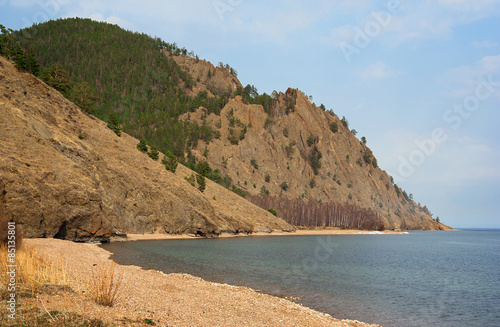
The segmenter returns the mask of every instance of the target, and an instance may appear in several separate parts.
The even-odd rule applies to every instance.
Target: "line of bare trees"
[[[335,202],[321,203],[310,199],[306,201],[301,199],[289,199],[281,197],[247,195],[246,199],[266,210],[270,208],[277,210],[279,216],[292,225],[310,227],[310,226],[331,227],[350,229],[377,230],[384,230],[384,225],[378,214],[371,209],[367,209],[348,203],[337,203]]]

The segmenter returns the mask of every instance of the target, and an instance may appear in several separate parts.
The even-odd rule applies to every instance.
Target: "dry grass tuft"
[[[89,288],[91,296],[95,302],[101,305],[112,307],[118,297],[123,275],[117,274],[115,270],[116,265],[113,261],[109,264],[101,263],[93,267],[91,277],[89,283]]]
[[[16,289],[21,292],[30,294],[32,296],[41,291],[44,285],[52,284],[53,285],[67,285],[68,281],[68,275],[62,259],[51,259],[45,258],[39,254],[35,248],[25,245],[20,249],[15,252],[16,276]],[[0,264],[2,285],[6,285],[7,277],[8,265],[13,265],[9,261],[7,245],[0,245]],[[2,288],[2,295],[7,290]]]
[[[0,327],[7,326],[66,326],[68,321],[75,321],[81,318],[74,315],[69,316],[55,317],[52,314],[41,311],[31,302],[35,300],[26,298],[33,297],[49,288],[65,289],[68,282],[67,271],[62,259],[51,259],[44,257],[33,247],[25,244],[14,251],[5,244],[0,244],[0,280],[2,287],[0,291],[0,295],[2,299],[6,299],[13,291],[16,295],[16,306],[15,319],[11,319],[7,317],[9,311],[5,309],[0,312]],[[8,284],[12,281],[11,277],[8,273],[14,264],[15,266],[15,290],[9,289]],[[87,324],[89,326],[95,326],[97,325]],[[9,260],[14,259],[14,263]]]
[[[17,310],[15,319],[11,319],[7,317],[7,311],[3,309],[0,313],[0,327],[28,326],[31,327],[45,326],[60,327],[74,326],[97,327],[110,327],[112,326],[99,320],[95,319],[87,318],[73,312],[64,312],[43,310],[31,304]]]

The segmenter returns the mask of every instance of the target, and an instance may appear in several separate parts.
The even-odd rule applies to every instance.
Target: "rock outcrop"
[[[138,140],[124,133],[119,137],[107,127],[106,123],[84,113],[60,94],[32,75],[19,72],[6,58],[0,57],[0,213],[20,224],[26,237],[52,237],[77,241],[104,241],[130,233],[190,233],[202,236],[216,236],[222,232],[235,233],[250,233],[254,231],[293,230],[290,225],[213,182],[208,181],[204,194],[183,179],[193,172],[179,164],[176,174],[166,171],[160,160],[154,161],[136,148]]]
[[[365,143],[356,138],[348,127],[348,123],[329,111],[323,110],[310,102],[307,96],[297,89],[290,88],[285,93],[275,93],[273,107],[270,113],[266,113],[261,105],[249,104],[240,96],[230,99],[219,115],[207,114],[205,108],[200,108],[194,113],[185,114],[182,119],[197,119],[200,123],[204,119],[214,128],[220,131],[221,137],[207,145],[200,143],[195,153],[199,160],[207,160],[211,166],[232,178],[233,183],[246,192],[253,195],[265,194],[293,199],[310,199],[324,203],[330,202],[351,204],[375,211],[382,221],[386,229],[449,229],[449,227],[436,222],[431,217],[427,208],[414,201],[411,196],[394,184],[389,175],[378,166],[375,156]],[[172,56],[182,67],[195,78],[199,77],[198,73],[202,64],[193,59],[180,56]],[[202,156],[208,152],[207,159]]]

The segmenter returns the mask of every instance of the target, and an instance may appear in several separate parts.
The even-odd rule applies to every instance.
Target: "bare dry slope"
[[[215,183],[207,180],[207,188],[203,194],[183,179],[193,172],[180,165],[175,174],[167,171],[159,161],[154,161],[136,148],[138,140],[124,133],[119,138],[102,121],[87,115],[57,92],[32,75],[18,72],[8,60],[0,56],[0,214],[12,219],[22,225],[25,235],[29,237],[53,237],[77,241],[104,240],[127,233],[191,233],[204,236],[216,236],[222,232],[244,232],[282,230],[291,230],[291,226]]]

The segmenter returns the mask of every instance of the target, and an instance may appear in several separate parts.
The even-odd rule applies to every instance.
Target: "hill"
[[[2,215],[21,224],[26,237],[53,237],[77,241],[108,240],[129,233],[190,233],[203,236],[216,236],[222,232],[235,233],[248,233],[256,231],[292,230],[290,225],[214,182],[208,181],[203,194],[184,179],[194,172],[179,164],[176,172],[167,171],[161,161],[163,155],[156,161],[137,149],[138,140],[126,134],[119,137],[104,122],[86,114],[56,91],[31,74],[19,72],[11,62],[0,56],[0,190],[0,211]]]
[[[67,19],[42,23],[14,34],[27,53],[34,53],[43,67],[49,68],[58,65],[67,71],[73,86],[85,81],[94,91],[96,97],[94,115],[109,122],[113,114],[117,115],[124,131],[138,138],[143,138],[166,154],[172,153],[183,164],[264,208],[274,207],[279,215],[294,225],[313,226],[332,226],[344,228],[395,229],[442,229],[447,227],[435,221],[427,207],[415,202],[412,196],[393,183],[392,177],[378,167],[376,158],[364,140],[358,140],[345,117],[341,119],[334,113],[312,104],[302,92],[293,88],[271,94],[259,94],[254,86],[243,87],[232,67],[219,63],[217,67],[183,48],[146,35],[123,30],[117,26],[84,19]]]

